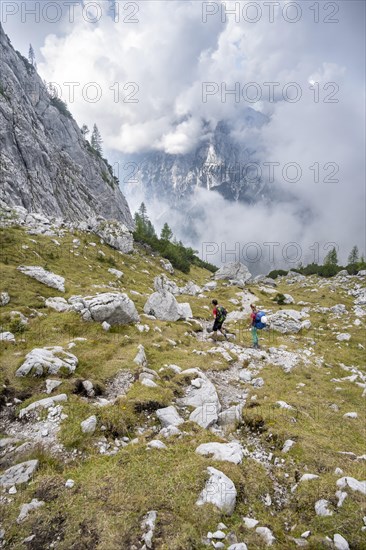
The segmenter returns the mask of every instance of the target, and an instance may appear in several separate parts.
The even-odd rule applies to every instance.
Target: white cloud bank
[[[364,144],[364,78],[359,69],[364,63],[363,40],[364,2],[348,2],[320,3],[319,23],[309,7],[310,3],[276,2],[273,6],[274,22],[270,22],[269,11],[262,6],[262,16],[257,23],[244,22],[242,9],[248,2],[225,2],[227,10],[240,3],[240,20],[229,14],[222,23],[220,2],[211,2],[209,10],[219,10],[203,23],[202,10],[208,9],[206,2],[172,1],[137,2],[136,23],[122,22],[127,13],[119,2],[120,22],[115,24],[106,14],[94,25],[85,21],[77,11],[74,23],[63,21],[63,35],[47,35],[42,52],[45,61],[38,66],[44,79],[61,84],[64,99],[69,99],[66,82],[79,82],[73,103],[67,102],[79,123],[98,123],[106,149],[128,153],[159,150],[175,154],[185,153],[195,148],[202,138],[204,120],[213,124],[222,119],[230,120],[235,126],[235,138],[244,145],[255,148],[261,161],[279,163],[274,184],[289,189],[297,198],[297,208],[285,206],[271,215],[263,207],[249,208],[242,205],[223,205],[228,219],[226,240],[233,243],[244,215],[248,221],[248,233],[253,221],[262,217],[265,234],[280,232],[283,243],[294,240],[337,242],[341,248],[349,248],[354,242],[364,247]],[[257,133],[242,127],[240,115],[248,105],[269,116],[271,121]],[[301,166],[302,178],[296,183],[284,180],[281,169],[289,162]],[[237,103],[233,94],[222,97],[221,83],[230,91],[237,83],[241,95]],[[256,104],[243,100],[243,96],[253,94],[256,89],[263,95]],[[216,93],[202,100],[202,86],[206,81]],[[302,18],[295,24],[285,20],[296,16],[295,6],[301,6]],[[313,214],[306,222],[298,217],[299,206]],[[90,99],[98,89],[101,93],[100,99],[93,104]],[[207,199],[208,204],[223,200],[215,196]],[[206,240],[206,223],[201,229],[201,239]],[[291,102],[294,93],[302,94],[297,102]],[[270,85],[264,83],[273,83],[274,97],[269,96]],[[332,13],[329,4],[340,8],[338,13]],[[249,83],[257,83],[257,87],[245,87]],[[105,11],[107,2],[100,2]],[[286,92],[290,100],[282,99]],[[319,182],[315,173],[319,169]],[[125,83],[135,83],[124,88]]]

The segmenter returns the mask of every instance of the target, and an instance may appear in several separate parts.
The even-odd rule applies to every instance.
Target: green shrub
[[[288,271],[280,269],[278,270],[272,270],[267,276],[270,278],[275,279],[279,276],[286,276],[288,273]]]
[[[285,302],[285,296],[281,293],[277,293],[273,300],[279,305],[283,305]]]
[[[73,118],[65,102],[61,99],[56,96],[51,98],[51,105],[57,108],[60,113],[65,116],[69,118]]]

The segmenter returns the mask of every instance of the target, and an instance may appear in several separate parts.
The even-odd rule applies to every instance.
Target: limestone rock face
[[[10,206],[21,206],[30,211],[61,218],[74,222],[87,221],[101,216],[122,223],[129,229],[133,229],[134,223],[127,203],[113,175],[112,168],[91,147],[82,134],[77,124],[60,100],[49,94],[42,80],[32,66],[14,49],[0,24],[0,65],[1,81],[3,92],[0,103],[0,152],[2,171],[2,183],[0,193],[0,199]]]

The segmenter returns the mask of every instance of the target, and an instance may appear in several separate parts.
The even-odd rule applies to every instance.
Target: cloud
[[[68,104],[79,123],[98,124],[104,140],[104,148],[114,154],[161,151],[171,154],[184,154],[193,151],[207,133],[206,120],[212,129],[219,120],[229,120],[233,129],[232,135],[242,147],[255,149],[261,170],[267,170],[264,163],[276,163],[272,185],[291,193],[295,200],[271,207],[228,204],[215,194],[197,194],[206,213],[195,221],[202,241],[217,231],[211,211],[220,208],[227,220],[219,230],[228,242],[234,242],[236,234],[243,234],[245,239],[263,234],[263,243],[268,234],[282,241],[297,240],[307,247],[313,242],[337,242],[344,251],[356,242],[364,250],[364,171],[364,74],[358,69],[365,64],[364,37],[365,4],[357,1],[326,3],[275,2],[271,8],[260,3],[261,16],[256,24],[245,21],[243,13],[253,18],[254,11],[244,13],[246,2],[210,3],[218,13],[208,15],[204,24],[202,14],[208,5],[204,1],[170,1],[134,2],[139,10],[133,16],[119,3],[120,21],[116,24],[106,12],[106,2],[99,3],[104,16],[94,24],[87,22],[78,9],[73,23],[63,20],[60,29],[46,37],[42,52],[44,62],[37,64],[44,79],[61,83],[64,97],[69,100],[66,82],[79,82],[74,101]],[[249,105],[269,117],[269,122],[258,130],[243,123],[243,114]],[[224,11],[239,5],[239,18]],[[300,166],[301,178],[294,182],[295,165]],[[288,22],[296,17],[296,8],[302,12],[297,23]],[[100,99],[93,103],[93,93],[100,91]],[[138,19],[138,23],[127,23],[126,17]],[[209,91],[204,101],[203,88]],[[251,100],[257,94],[257,103]]]

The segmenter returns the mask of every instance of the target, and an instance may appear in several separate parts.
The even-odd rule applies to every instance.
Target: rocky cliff
[[[126,225],[130,229],[134,226],[129,207],[113,175],[111,168],[84,138],[77,124],[63,103],[49,94],[43,82],[32,65],[20,53],[15,51],[0,24],[0,151],[1,180],[0,198],[10,206],[21,206],[30,211],[58,217],[77,222],[90,220],[101,216],[107,219],[114,219]]]
[[[251,147],[240,144],[234,139],[231,125],[225,121],[221,121],[212,129],[207,126],[207,133],[201,144],[194,150],[186,154],[167,154],[163,152],[152,152],[145,154],[124,157],[126,161],[135,163],[134,183],[137,180],[148,197],[163,197],[170,203],[184,204],[196,188],[203,188],[219,192],[227,200],[242,201],[248,203],[253,203],[259,201],[270,201],[273,197],[273,186],[269,186],[266,178],[262,177],[255,151]],[[248,107],[242,115],[242,127],[260,127],[268,121],[267,117]]]

